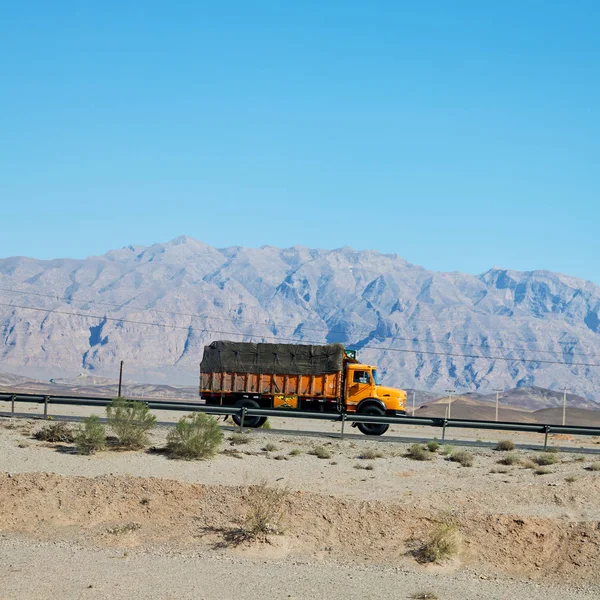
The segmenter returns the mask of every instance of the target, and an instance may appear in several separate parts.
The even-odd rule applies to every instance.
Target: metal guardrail
[[[442,428],[442,440],[444,440],[447,428],[475,429],[539,433],[545,436],[544,447],[547,446],[549,433],[588,436],[600,436],[600,427],[592,427],[546,424],[503,422],[460,419],[448,419],[440,417],[408,417],[367,416],[351,413],[326,413],[279,409],[266,409],[242,407],[207,406],[198,402],[183,402],[148,399],[140,400],[152,410],[169,410],[183,412],[200,412],[223,416],[239,416],[241,429],[245,418],[255,416],[327,420],[341,423],[341,439],[344,435],[344,427],[346,423],[374,423],[423,426]],[[49,405],[94,406],[103,407],[109,405],[112,399],[103,397],[57,396],[36,394],[0,393],[0,401],[11,402],[11,414],[15,415],[15,403],[35,403],[44,405],[43,417],[47,418]]]

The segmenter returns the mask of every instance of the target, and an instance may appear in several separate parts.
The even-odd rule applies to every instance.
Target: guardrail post
[[[48,410],[49,396],[45,396],[44,399],[44,414],[43,412],[44,419],[46,419],[48,415]]]
[[[442,437],[442,441],[446,440],[445,439],[445,435],[447,423],[448,422],[447,419],[445,419],[443,420]]]
[[[14,417],[15,411],[15,403],[16,397],[17,396],[13,395],[11,397],[11,413],[12,417]]]
[[[545,426],[545,431],[544,446],[544,450],[546,450],[547,449],[548,437],[550,430],[550,426]]]
[[[242,407],[241,409],[240,424],[240,432],[242,432],[244,424],[244,422],[246,414],[246,407]]]
[[[344,431],[345,419],[345,415],[343,412],[341,415],[341,424],[342,422],[341,429],[341,434],[340,439],[343,440],[344,438]]]

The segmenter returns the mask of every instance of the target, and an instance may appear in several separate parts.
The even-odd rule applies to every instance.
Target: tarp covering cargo
[[[343,367],[344,349],[343,344],[313,345],[253,343],[222,341],[216,341],[204,347],[204,353],[200,368],[202,373],[262,373],[300,375],[316,375],[341,371]]]

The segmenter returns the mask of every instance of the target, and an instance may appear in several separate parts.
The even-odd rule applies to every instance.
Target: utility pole
[[[504,390],[499,389],[495,389],[496,395],[495,415],[495,421],[498,422],[499,418],[499,393]]]
[[[562,423],[563,427],[566,423],[566,412],[567,394],[568,388],[565,387],[564,391],[563,404]]]
[[[412,406],[412,415],[414,418],[415,414],[415,397],[416,393],[413,389]]]
[[[118,395],[119,399],[121,397],[122,387],[122,383],[123,371],[124,361],[122,360],[121,359],[120,364],[119,380],[118,389]]]
[[[447,389],[446,392],[449,393],[449,398],[447,408],[447,418],[450,419],[451,417],[451,408],[452,398],[452,394],[456,392],[456,390],[452,389]]]

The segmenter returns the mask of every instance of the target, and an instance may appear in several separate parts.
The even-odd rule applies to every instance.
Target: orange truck
[[[352,413],[368,416],[405,416],[406,391],[382,386],[376,366],[359,364],[354,351],[346,350],[342,344],[314,345],[288,344],[260,344],[224,341],[216,341],[205,347],[200,369],[200,397],[210,406],[221,406],[294,410],[335,414]],[[377,423],[359,423],[355,424],[362,433],[369,435],[383,435],[390,425]],[[267,417],[247,416],[243,425],[250,427],[261,427]],[[233,420],[239,425],[241,419],[236,415]]]

